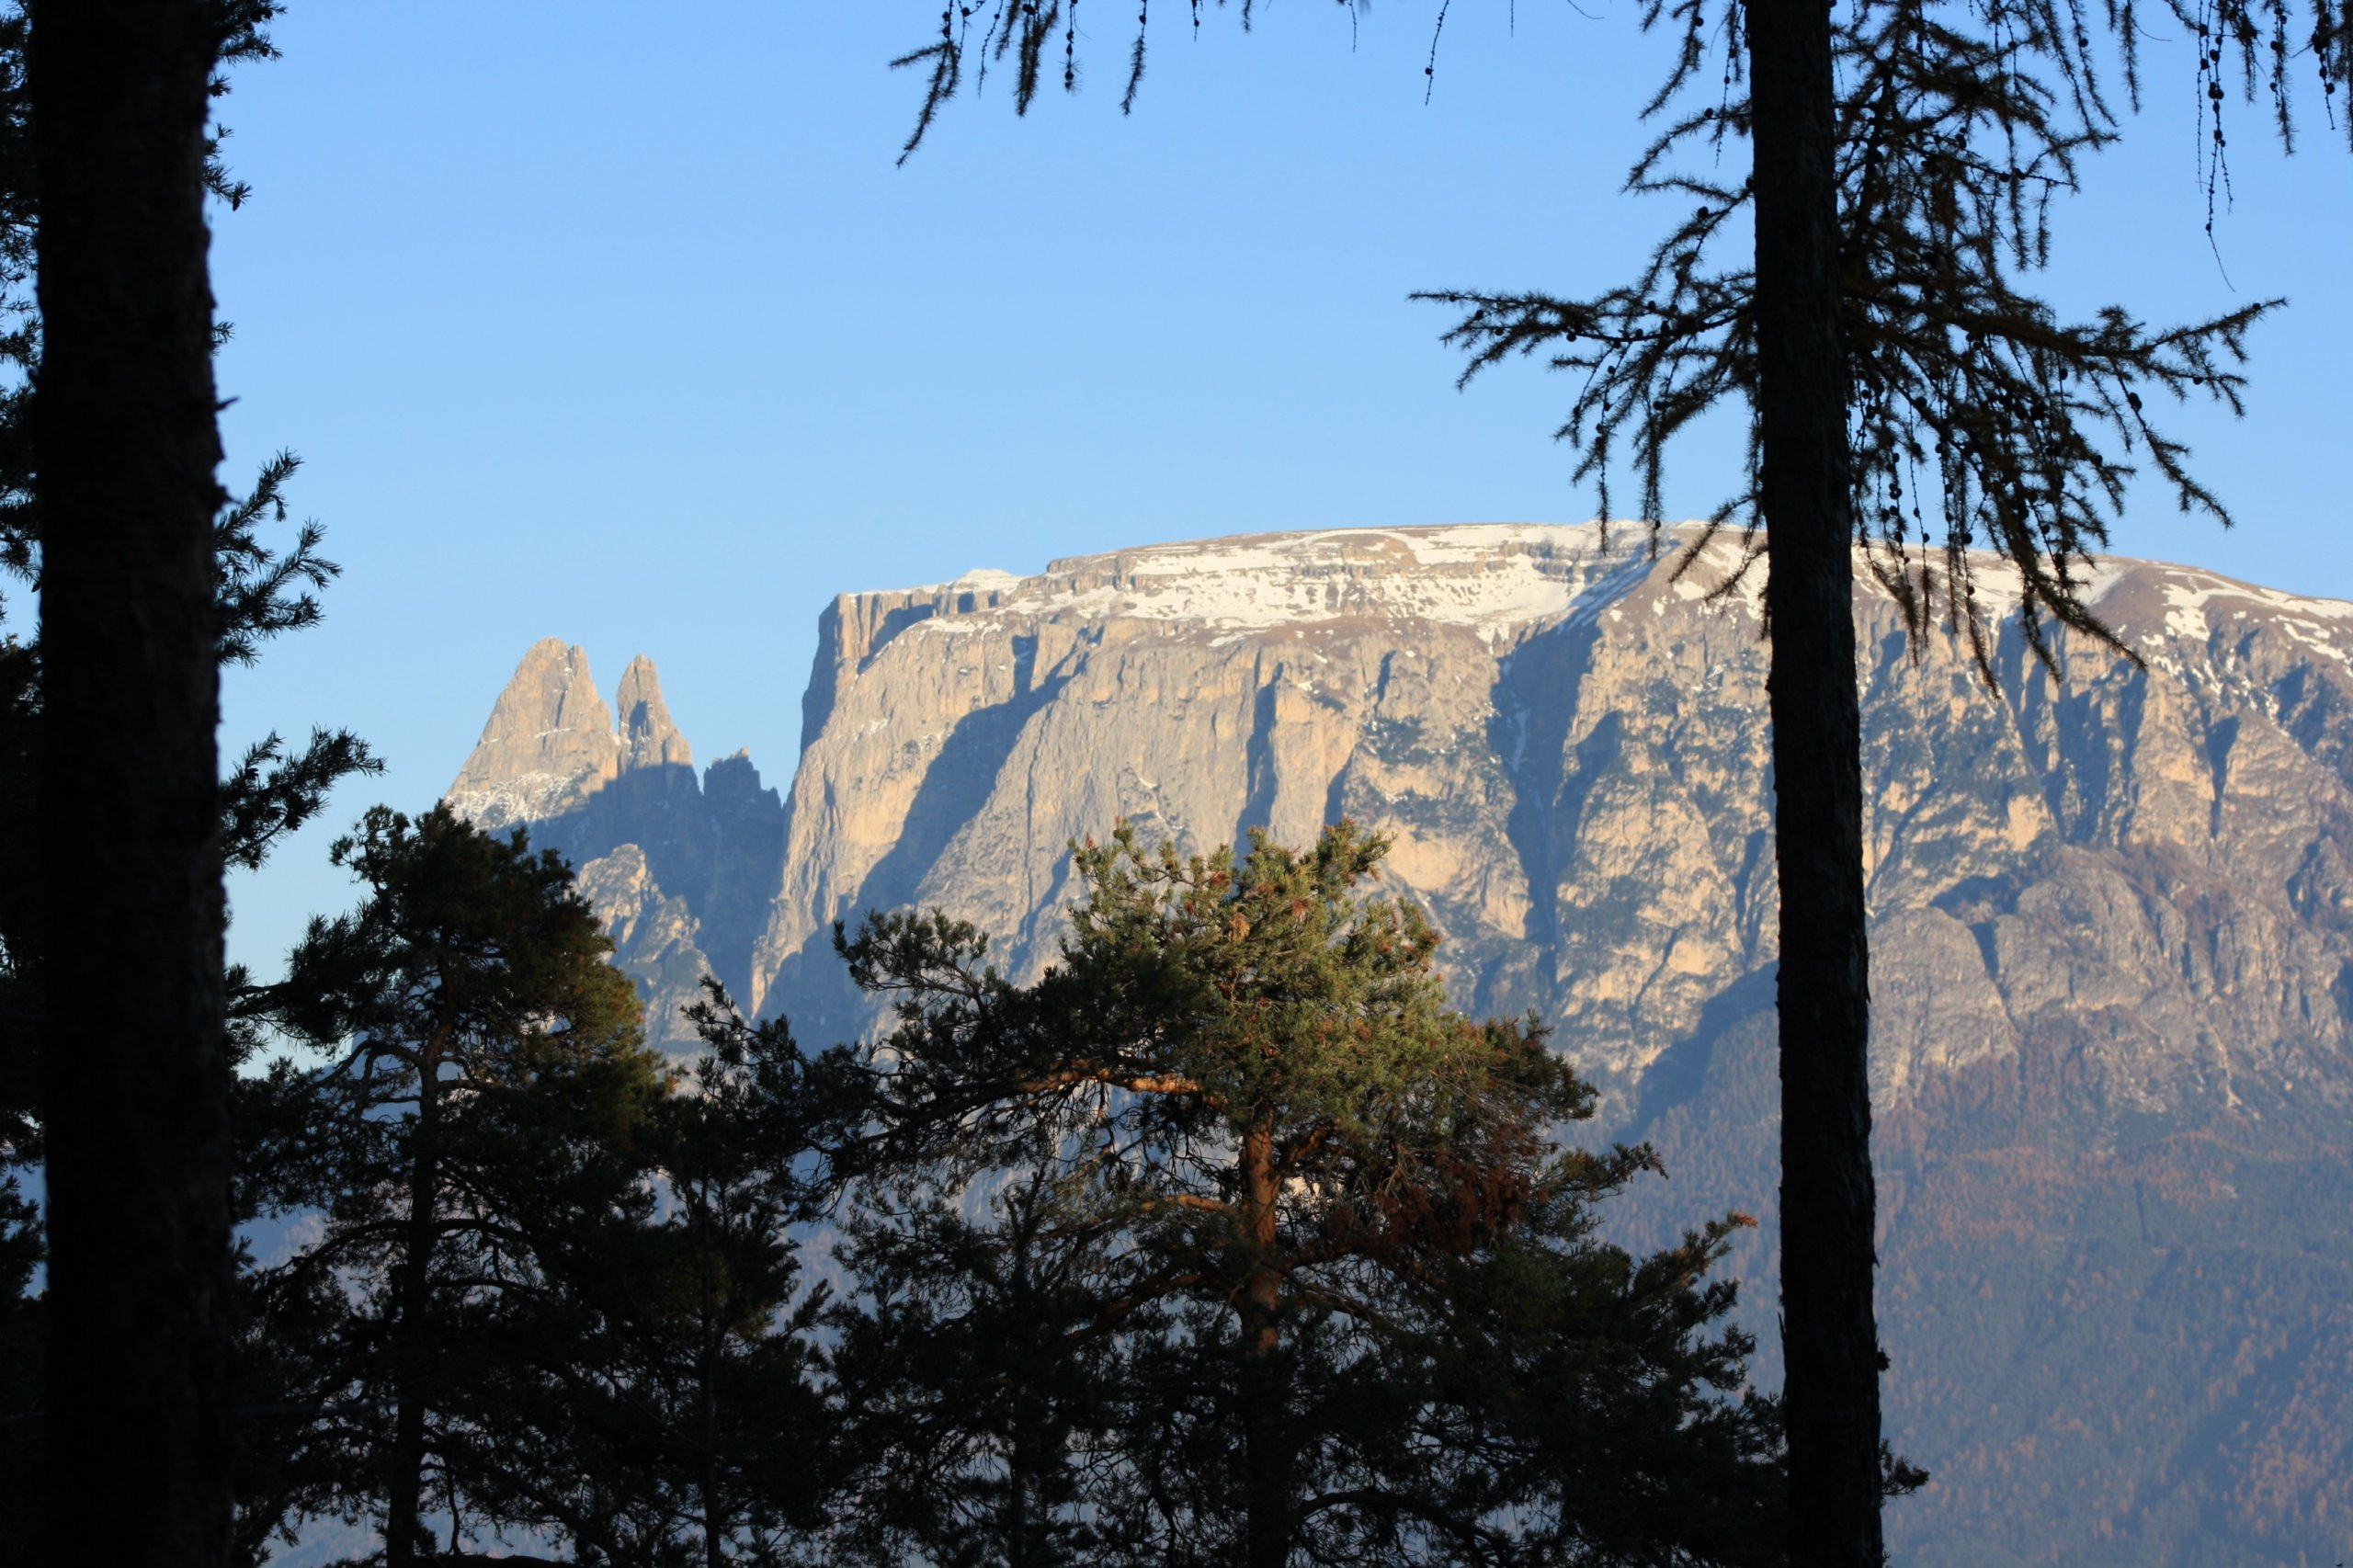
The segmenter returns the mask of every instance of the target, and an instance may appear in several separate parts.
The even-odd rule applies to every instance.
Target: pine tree
[[[1007,1174],[978,1219],[966,1212],[970,1195],[943,1188],[941,1168],[896,1169],[870,1184],[847,1216],[836,1256],[855,1292],[827,1312],[833,1379],[847,1468],[825,1541],[835,1560],[886,1565],[979,1561],[1026,1568],[1089,1561],[1114,1537],[1086,1508],[1088,1475],[1116,1462],[1120,1393],[1147,1373],[1121,1350],[1154,1332],[1164,1313],[1143,1304],[1122,1320],[1118,1336],[1093,1332],[1101,1309],[1093,1288],[1108,1266],[1112,1233],[1077,1214],[1049,1164]]]
[[[1642,1150],[1593,1153],[1553,1148],[1548,1129],[1590,1113],[1593,1096],[1529,1022],[1475,1022],[1448,1009],[1433,963],[1438,936],[1416,906],[1364,892],[1387,846],[1342,823],[1305,852],[1256,839],[1248,862],[1145,849],[1124,825],[1108,845],[1074,846],[1086,897],[1056,967],[1025,989],[986,968],[983,937],[944,916],[876,915],[841,947],[858,985],[899,999],[897,1028],[860,1056],[832,1055],[824,1070],[863,1083],[872,1131],[844,1156],[882,1194],[849,1256],[871,1268],[860,1332],[902,1344],[951,1324],[1004,1322],[1020,1354],[950,1363],[979,1377],[915,1400],[911,1420],[934,1449],[953,1449],[965,1484],[1001,1475],[1000,1506],[976,1509],[980,1538],[1008,1562],[1079,1561],[1086,1546],[1270,1568],[1340,1550],[1367,1561],[1511,1561],[1514,1511],[1544,1508],[1559,1540],[1607,1539],[1599,1562],[1686,1551],[1709,1517],[1750,1513],[1775,1476],[1763,1407],[1725,1403],[1746,1347],[1736,1334],[1711,1335],[1732,1293],[1699,1286],[1724,1232],[1640,1265],[1591,1239],[1589,1208],[1649,1163]],[[1585,1418],[1586,1476],[1677,1502],[1633,1528],[1604,1527],[1534,1424],[1496,1424],[1467,1335],[1580,1359],[1585,1376],[1553,1383]],[[1462,1459],[1435,1436],[1495,1428],[1523,1453],[1511,1467]],[[993,1225],[957,1223],[936,1199],[999,1187]],[[1022,1455],[1022,1432],[1058,1434],[1051,1453]],[[961,1403],[984,1424],[961,1433],[939,1415]],[[936,1201],[905,1205],[911,1172]]]
[[[835,1429],[823,1404],[813,1325],[826,1301],[823,1287],[804,1290],[791,1225],[809,1217],[821,1195],[811,1170],[820,1109],[801,1051],[781,1022],[748,1026],[712,981],[710,998],[692,1011],[708,1047],[633,1131],[634,1159],[647,1172],[649,1201],[619,1205],[542,1256],[546,1298],[503,1340],[494,1375],[499,1399],[521,1417],[482,1437],[492,1449],[476,1468],[514,1479],[516,1514],[538,1506],[580,1560],[644,1562],[777,1562],[787,1540],[814,1530],[835,1471]]]
[[[322,1211],[323,1233],[266,1280],[263,1331],[313,1357],[308,1401],[322,1415],[304,1437],[318,1467],[293,1494],[305,1512],[361,1511],[381,1519],[388,1564],[414,1563],[436,1552],[426,1517],[438,1511],[454,1543],[480,1526],[542,1523],[550,1511],[530,1483],[500,1463],[499,1432],[516,1418],[498,1403],[518,1344],[547,1327],[548,1259],[643,1200],[634,1140],[665,1085],[656,1060],[644,1047],[634,989],[605,959],[610,945],[554,853],[531,854],[522,835],[494,839],[439,807],[415,821],[379,807],[334,852],[368,890],[354,915],[314,923],[270,999],[274,1021],[325,1060],[308,1069],[285,1060],[250,1086],[241,1109],[256,1207]]]

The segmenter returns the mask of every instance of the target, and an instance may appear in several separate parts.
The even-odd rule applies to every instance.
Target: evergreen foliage
[[[292,1255],[244,1272],[233,1560],[257,1564],[313,1522],[339,1517],[381,1538],[384,1563],[548,1549],[588,1563],[1778,1562],[1779,1411],[1743,1389],[1747,1340],[1722,1324],[1733,1289],[1704,1278],[1738,1215],[1641,1259],[1594,1238],[1595,1205],[1653,1164],[1645,1150],[1562,1151],[1550,1133],[1592,1101],[1532,1023],[1475,1023],[1448,1009],[1432,965],[1438,937],[1417,908],[1367,890],[1386,846],[1342,824],[1307,852],[1258,842],[1248,863],[1144,848],[1129,829],[1076,851],[1087,894],[1059,967],[1026,988],[989,971],[979,934],[940,915],[876,915],[841,947],[859,984],[897,999],[896,1027],[865,1044],[804,1054],[783,1022],[746,1023],[715,984],[693,1016],[708,1049],[680,1072],[643,1049],[637,1000],[561,858],[434,811],[414,820],[378,807],[333,851],[367,892],[354,914],[313,923],[279,983],[245,991],[246,1042],[295,1049],[238,1088],[239,1217],[294,1221]],[[813,1268],[811,1221],[835,1221]]]
[[[871,1183],[847,1217],[838,1256],[855,1291],[827,1314],[832,1373],[850,1464],[826,1535],[838,1560],[874,1563],[984,1562],[1032,1565],[1107,1559],[1117,1539],[1086,1506],[1120,1472],[1120,1400],[1154,1369],[1124,1354],[1122,1337],[1092,1331],[1103,1308],[1096,1290],[1113,1243],[1074,1217],[1046,1165],[1008,1175],[974,1216],[961,1195],[914,1170]],[[1127,1343],[1161,1314],[1146,1307],[1123,1324]]]
[[[530,1321],[498,1373],[500,1392],[525,1416],[484,1455],[505,1475],[552,1480],[515,1487],[518,1516],[534,1497],[582,1559],[638,1562],[781,1562],[790,1540],[814,1532],[835,1473],[820,1437],[829,1427],[812,1328],[827,1298],[822,1286],[805,1289],[792,1228],[818,1200],[806,1170],[816,1107],[803,1057],[783,1025],[746,1026],[711,981],[711,998],[694,1011],[708,1049],[636,1124],[632,1152],[648,1188],[583,1230],[560,1232],[546,1259],[552,1316]]]
[[[539,1524],[556,1509],[542,1489],[505,1463],[509,1417],[500,1407],[519,1356],[542,1364],[555,1342],[524,1348],[563,1321],[548,1279],[551,1256],[638,1205],[636,1138],[664,1088],[629,981],[603,961],[610,946],[557,857],[483,834],[439,808],[415,821],[379,807],[334,852],[369,891],[354,915],[313,924],[274,996],[274,1021],[324,1061],[309,1068],[285,1059],[246,1089],[241,1109],[253,1206],[265,1210],[316,1210],[324,1218],[320,1240],[256,1283],[264,1355],[291,1351],[313,1363],[302,1398],[330,1414],[308,1437],[318,1465],[296,1494],[302,1510],[381,1517],[390,1564],[434,1555],[424,1516],[438,1508],[457,1542],[475,1525]]]
[[[2203,321],[2152,328],[2120,303],[2070,322],[2025,286],[2051,259],[2052,202],[2079,189],[2086,158],[2119,138],[2120,124],[2092,39],[2071,13],[2041,5],[2003,6],[1983,18],[1933,4],[1877,1],[1836,13],[1836,164],[1843,244],[1839,325],[1847,371],[1849,508],[1856,542],[1919,632],[1943,611],[1990,682],[1992,650],[1971,552],[1990,550],[2020,573],[2023,632],[2047,662],[2046,617],[2123,651],[2081,597],[2140,464],[2152,466],[2181,507],[2229,523],[2224,504],[2190,472],[2188,448],[2164,432],[2150,404],[2203,397],[2240,413],[2246,332],[2285,301],[2253,301]],[[1582,451],[1576,477],[1597,481],[1601,516],[1612,516],[1611,465],[1628,460],[1640,482],[1636,514],[1656,536],[1665,450],[1676,436],[1721,404],[1752,405],[1758,381],[1755,260],[1721,256],[1725,237],[1747,234],[1755,178],[1722,153],[1748,136],[1754,117],[1733,9],[1697,4],[1648,11],[1645,20],[1676,33],[1677,62],[1651,107],[1666,123],[1628,173],[1627,190],[1693,203],[1625,285],[1588,297],[1449,290],[1415,296],[1462,309],[1446,337],[1467,354],[1462,382],[1511,358],[1534,358],[1577,380],[1559,436]],[[1723,501],[1711,521],[1742,525],[1749,551],[1726,592],[1770,550],[1757,487],[1762,455],[1752,406],[1746,487]],[[1683,546],[1682,563],[1696,562],[1714,528]]]
[[[1650,1164],[1646,1151],[1560,1149],[1550,1131],[1591,1112],[1592,1096],[1529,1022],[1475,1022],[1448,1009],[1432,961],[1438,937],[1417,907],[1366,891],[1387,845],[1342,823],[1303,852],[1256,839],[1247,863],[1140,846],[1131,828],[1074,851],[1086,894],[1058,966],[1025,988],[988,969],[980,934],[942,915],[877,915],[838,944],[862,988],[897,998],[898,1027],[862,1053],[829,1057],[829,1070],[863,1085],[870,1130],[847,1157],[865,1189],[845,1256],[862,1289],[841,1311],[844,1381],[881,1504],[865,1509],[873,1556],[1017,1562],[1770,1561],[1778,1483],[1771,1407],[1734,1398],[1747,1342],[1721,1324],[1733,1288],[1701,1281],[1737,1216],[1643,1261],[1595,1240],[1593,1207]]]

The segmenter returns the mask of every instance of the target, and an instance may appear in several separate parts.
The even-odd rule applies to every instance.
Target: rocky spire
[[[657,672],[652,661],[641,653],[632,659],[622,676],[617,698],[621,727],[621,767],[629,770],[671,765],[692,767],[692,750],[671,719],[661,693]]]
[[[585,650],[551,637],[532,644],[497,700],[475,746],[448,794],[449,804],[481,826],[493,832],[521,822],[544,820],[559,813],[618,774],[620,756],[612,714],[597,692]]]

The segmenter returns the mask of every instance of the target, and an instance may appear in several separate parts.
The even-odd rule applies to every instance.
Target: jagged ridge
[[[615,937],[617,961],[637,979],[647,1003],[649,1034],[658,1042],[681,1047],[693,1043],[681,1009],[699,997],[703,976],[713,973],[739,995],[753,994],[750,948],[778,880],[782,844],[783,804],[744,752],[715,761],[697,779],[690,745],[671,719],[653,661],[638,654],[626,668],[617,694],[618,720],[597,693],[585,651],[548,638],[529,649],[446,798],[452,808],[493,832],[525,827],[535,844],[562,850],[578,869],[579,888]]]

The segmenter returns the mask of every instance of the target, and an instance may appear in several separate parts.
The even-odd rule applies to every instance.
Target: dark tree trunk
[[[1782,1119],[1782,1287],[1792,1562],[1818,1568],[1878,1568],[1883,1557],[1879,1508],[1879,1359],[1872,1300],[1874,1196],[1867,1077],[1868,958],[1862,867],[1859,741],[1846,444],[1847,376],[1840,335],[1840,263],[1829,10],[1822,0],[1756,0],[1746,7],[1754,124],[1762,505],[1770,544],[1771,716],[1780,905],[1779,1002]]]
[[[1011,1404],[1013,1418],[1010,1435],[1004,1548],[1006,1568],[1031,1568],[1051,1562],[1044,1539],[1044,1520],[1036,1506],[1040,1481],[1051,1460],[1044,1451],[1046,1414],[1042,1403],[1028,1389],[1017,1389]]]
[[[1242,1152],[1243,1216],[1248,1237],[1249,1265],[1237,1302],[1242,1369],[1246,1568],[1280,1568],[1288,1561],[1290,1534],[1290,1458],[1281,1414],[1283,1392],[1278,1382],[1275,1362],[1279,1342],[1280,1277],[1270,1262],[1277,1240],[1278,1181],[1274,1171],[1272,1129],[1261,1127],[1245,1135]]]
[[[388,1568],[404,1568],[433,1554],[433,1543],[422,1522],[426,1441],[426,1362],[432,1351],[429,1317],[433,1255],[438,1238],[439,1075],[443,1040],[438,1030],[421,1049],[417,1119],[412,1133],[415,1152],[409,1181],[407,1234],[398,1283],[397,1317],[392,1331],[394,1433],[386,1470],[385,1562]]]
[[[724,1568],[733,1503],[726,1494],[722,1455],[720,1388],[725,1367],[731,1298],[723,1294],[718,1259],[728,1233],[727,1223],[713,1213],[724,1203],[698,1194],[692,1200],[689,1219],[695,1229],[700,1293],[701,1349],[698,1385],[703,1468],[701,1484],[704,1552],[708,1568]]]
[[[723,1327],[720,1321],[711,1273],[710,1247],[706,1240],[699,1269],[702,1275],[704,1344],[699,1376],[699,1396],[702,1456],[701,1494],[704,1551],[707,1568],[724,1568],[724,1546],[730,1517],[721,1478],[719,1413],[716,1387],[723,1362]]]
[[[231,1279],[226,1061],[222,1022],[222,892],[217,811],[217,679],[211,524],[220,499],[202,161],[213,40],[197,0],[43,0],[34,6],[28,61],[39,198],[38,295],[45,338],[33,417],[42,554],[40,626],[45,670],[40,820],[48,1013],[43,1073],[50,1234],[49,1493],[52,1562],[85,1562],[101,1528],[108,1560],[129,1565],[223,1562],[233,1523],[226,1390]]]

